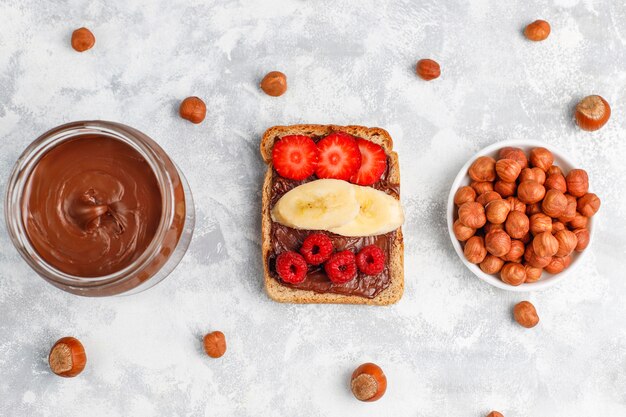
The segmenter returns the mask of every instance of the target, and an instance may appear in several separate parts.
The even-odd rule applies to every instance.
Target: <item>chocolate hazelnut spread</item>
[[[37,163],[28,179],[22,199],[23,220],[28,238],[39,255],[50,265],[67,274],[83,277],[98,277],[117,272],[128,266],[144,252],[155,236],[162,214],[162,198],[157,178],[147,161],[131,146],[121,141],[104,136],[86,135],[67,140],[47,151]]]

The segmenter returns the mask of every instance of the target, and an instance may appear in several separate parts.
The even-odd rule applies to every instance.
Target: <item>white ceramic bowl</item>
[[[490,156],[496,159],[499,150],[505,147],[517,147],[523,149],[528,154],[533,147],[545,147],[553,153],[555,159],[554,164],[560,166],[565,173],[575,168],[583,168],[575,163],[561,151],[553,146],[539,141],[529,140],[509,140],[493,144],[483,149],[476,154],[463,166],[453,182],[448,199],[447,210],[447,219],[449,234],[456,252],[461,260],[472,273],[482,280],[496,287],[509,291],[522,292],[540,290],[550,287],[573,273],[581,263],[587,251],[580,253],[576,252],[572,253],[572,261],[569,267],[559,274],[553,275],[544,271],[540,280],[533,283],[525,283],[519,286],[512,286],[501,281],[498,275],[485,274],[478,266],[467,261],[464,255],[461,243],[456,239],[453,229],[455,211],[454,196],[457,190],[462,186],[470,184],[471,180],[468,175],[469,166],[480,156]],[[590,233],[590,245],[593,238],[592,217],[588,226]]]

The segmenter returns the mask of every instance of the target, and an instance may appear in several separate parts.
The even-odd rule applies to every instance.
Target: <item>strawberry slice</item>
[[[374,185],[381,177],[387,168],[387,156],[383,148],[379,145],[364,139],[358,138],[357,142],[361,155],[361,165],[358,171],[350,178],[350,182],[364,186]]]
[[[295,180],[302,180],[307,178],[314,173],[318,164],[319,153],[316,144],[311,138],[301,135],[289,135],[282,138],[274,145],[272,153],[272,159],[273,165],[279,175],[285,178]]]
[[[348,181],[358,170],[361,164],[361,154],[355,138],[348,134],[341,132],[335,132],[320,140],[317,144],[319,152],[319,160],[316,172],[317,178],[326,178],[339,179]]]

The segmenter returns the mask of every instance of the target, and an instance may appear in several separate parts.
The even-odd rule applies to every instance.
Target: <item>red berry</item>
[[[331,239],[326,235],[322,233],[313,233],[305,239],[300,249],[300,252],[308,264],[313,265],[318,265],[323,263],[329,259],[334,249]]]
[[[356,264],[361,272],[367,275],[376,275],[380,273],[384,270],[385,262],[385,254],[380,248],[374,245],[370,245],[361,249],[361,250],[356,257]]]
[[[361,155],[361,164],[359,169],[350,179],[351,182],[356,184],[365,186],[374,184],[381,178],[387,167],[387,156],[383,148],[379,145],[364,139],[358,138],[357,142]]]
[[[338,284],[346,283],[354,279],[357,274],[357,269],[355,261],[355,256],[350,250],[343,250],[345,251],[338,252],[332,255],[328,261],[324,264],[324,268],[329,278],[333,283]]]
[[[273,165],[279,175],[285,178],[295,180],[302,180],[307,178],[315,172],[318,162],[319,153],[315,143],[310,137],[299,135],[290,135],[282,138],[273,146],[272,157]]]
[[[361,154],[355,138],[348,134],[341,132],[335,132],[320,140],[317,144],[319,152],[319,161],[316,170],[316,174],[318,178],[326,178],[339,179],[348,181],[358,170],[361,164]]]
[[[308,267],[304,258],[299,254],[295,252],[283,252],[276,258],[276,269],[279,276],[282,280],[289,283],[296,284],[303,282],[307,275]]]

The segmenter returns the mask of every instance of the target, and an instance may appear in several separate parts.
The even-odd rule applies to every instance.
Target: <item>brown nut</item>
[[[73,337],[65,337],[58,340],[53,346],[48,356],[49,366],[54,374],[64,377],[74,377],[81,373],[85,367],[87,358],[82,343],[77,339]]]
[[[538,281],[541,277],[543,270],[542,268],[537,268],[527,264],[526,266],[525,264],[526,278],[525,283],[530,283]]]
[[[519,240],[511,240],[511,245],[510,249],[508,253],[502,257],[503,260],[509,262],[521,262],[523,256],[525,251],[525,246],[523,242]]]
[[[569,223],[570,228],[573,229],[583,229],[587,228],[589,219],[581,214],[577,212],[575,215],[574,219],[572,219]]]
[[[179,110],[180,117],[189,121],[195,124],[201,123],[204,119],[206,115],[206,106],[204,102],[199,97],[191,96],[193,97],[188,97],[183,100],[180,105]]]
[[[464,254],[466,258],[470,263],[479,264],[484,260],[487,254],[483,238],[479,236],[473,236],[466,241],[464,249]]]
[[[567,186],[566,181],[564,176],[560,174],[549,174],[546,179],[544,185],[547,190],[551,189],[555,189],[563,193],[567,193]]]
[[[500,150],[498,155],[498,159],[511,159],[515,161],[519,164],[522,169],[526,168],[528,165],[528,161],[525,152],[521,148],[511,147],[505,147]]]
[[[495,224],[487,222],[483,228],[482,229],[482,230],[485,235],[490,232],[494,230],[504,230],[504,224]]]
[[[547,21],[543,20],[537,20],[527,25],[524,31],[524,34],[527,39],[536,42],[545,40],[549,35],[551,30],[550,25]]]
[[[548,265],[551,261],[553,257],[540,257],[534,252],[533,245],[530,244],[526,246],[524,257],[525,262],[533,267],[539,268],[543,268]]]
[[[580,128],[586,131],[594,131],[603,127],[609,119],[611,114],[611,109],[607,101],[599,95],[593,95],[583,98],[577,105],[575,111],[575,118],[577,123]]]
[[[570,171],[566,177],[566,182],[568,193],[575,197],[582,197],[587,193],[589,188],[589,184],[588,175],[586,171],[581,169],[575,169]]]
[[[486,249],[492,255],[500,257],[506,255],[510,251],[511,247],[511,238],[505,231],[501,230],[493,230],[487,234],[484,239]]]
[[[530,231],[533,235],[537,235],[544,232],[552,232],[552,218],[542,213],[535,213],[530,218]]]
[[[495,224],[501,224],[505,222],[509,213],[510,209],[510,204],[507,200],[499,199],[490,202],[485,206],[486,217],[489,222]]]
[[[501,195],[494,191],[488,191],[486,192],[481,194],[477,197],[476,201],[485,207],[488,203],[492,201],[502,199]]]
[[[504,260],[494,255],[488,254],[485,258],[479,265],[480,269],[484,272],[488,274],[495,274],[499,272],[504,264]]]
[[[471,179],[478,182],[490,182],[495,181],[496,177],[496,173],[495,166],[496,162],[493,158],[486,156],[481,156],[471,165],[468,172]]]
[[[518,179],[520,183],[526,181],[534,181],[542,185],[545,183],[546,177],[546,173],[542,169],[534,167],[535,168],[526,168],[522,170]]]
[[[476,229],[482,227],[486,223],[486,219],[484,207],[480,203],[476,202],[467,202],[460,206],[458,212],[459,219],[463,225]]]
[[[528,233],[529,229],[529,218],[525,214],[518,211],[512,211],[508,216],[505,225],[506,232],[514,239],[521,239]]]
[[[480,182],[476,181],[472,181],[470,185],[476,192],[479,196],[483,194],[494,190],[493,182],[488,181]]]
[[[518,185],[514,182],[505,182],[500,180],[494,183],[494,190],[500,194],[503,198],[506,198],[515,195],[516,190]]]
[[[553,165],[546,171],[546,175],[557,175],[555,174],[563,175],[563,173],[560,167],[555,165]]]
[[[83,27],[78,29],[77,29],[72,33],[71,40],[71,44],[73,49],[79,52],[83,52],[89,50],[94,46],[95,42],[95,37],[89,29]]]
[[[577,244],[575,248],[576,252],[581,252],[585,250],[589,244],[590,240],[590,233],[588,229],[576,229],[572,231],[576,235],[577,239]]]
[[[544,186],[534,181],[525,181],[519,184],[517,192],[517,197],[523,202],[527,204],[537,203],[543,199],[546,193]]]
[[[566,229],[566,228],[565,224],[559,221],[553,221],[552,224],[552,232],[550,232],[554,235],[559,232]]]
[[[570,255],[575,249],[577,245],[578,241],[577,236],[572,232],[565,229],[557,232],[554,236],[557,239],[559,246],[558,250],[555,255],[557,257],[564,257]]]
[[[567,208],[568,204],[568,200],[562,192],[554,189],[548,190],[542,203],[542,209],[545,214],[553,218],[557,218],[563,214]]]
[[[287,90],[287,78],[285,74],[279,71],[271,71],[265,75],[260,84],[260,88],[269,96],[277,97],[283,95]]]
[[[531,216],[538,213],[542,213],[541,204],[542,203],[539,202],[535,203],[527,205],[526,212],[527,216]]]
[[[577,206],[577,211],[583,215],[587,217],[591,217],[600,209],[601,202],[597,195],[593,193],[588,193],[578,199]]]
[[[535,236],[532,243],[533,249],[536,254],[540,257],[550,257],[555,255],[558,250],[559,246],[557,239],[549,232],[544,232]]]
[[[464,186],[459,188],[455,194],[454,199],[454,203],[458,206],[462,205],[463,203],[475,201],[477,195],[475,190],[469,186]]]
[[[226,342],[225,337],[223,333],[219,331],[215,331],[205,335],[203,339],[203,343],[204,349],[208,356],[214,358],[218,358],[224,355],[226,348]]]
[[[564,212],[559,217],[559,221],[564,223],[568,223],[575,219],[577,211],[577,202],[576,198],[568,194],[565,195],[567,202],[567,206]]]
[[[526,276],[525,268],[519,263],[515,263],[511,262],[505,264],[502,268],[500,275],[502,281],[510,285],[514,286],[518,286],[525,282]]]
[[[496,162],[495,168],[497,175],[502,181],[507,182],[515,182],[520,174],[522,168],[519,163],[514,160],[510,159],[501,159]]]
[[[500,412],[496,411],[492,411],[485,417],[505,417]]]
[[[563,271],[567,266],[568,261],[566,258],[554,257],[553,257],[550,263],[544,268],[546,272],[550,273],[551,274],[557,274]]]
[[[554,157],[552,153],[547,149],[542,147],[534,148],[530,151],[530,161],[533,167],[537,167],[545,171],[546,171],[552,166],[554,161]]]
[[[427,81],[435,79],[439,77],[441,72],[439,64],[435,61],[431,59],[422,59],[417,62],[416,67],[416,74],[421,78]]]
[[[507,198],[507,200],[510,204],[510,211],[518,211],[522,213],[526,213],[526,205],[523,203],[516,197],[511,196]]]
[[[527,301],[522,301],[514,306],[513,314],[516,322],[522,326],[526,328],[531,328],[536,326],[539,322],[539,318],[537,314],[536,310],[533,304]]]
[[[457,218],[453,225],[453,229],[456,239],[462,242],[465,241],[474,235],[476,231],[476,229],[463,225]]]
[[[351,377],[351,390],[354,396],[360,401],[371,402],[380,399],[385,393],[387,385],[387,380],[385,375],[381,368],[377,365],[372,363],[365,363],[356,368]]]

